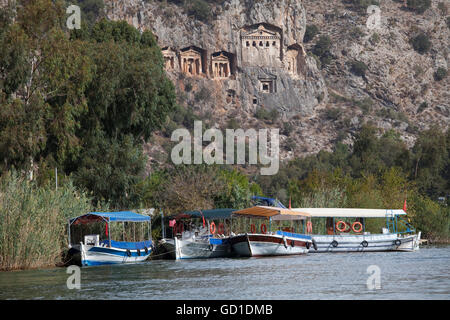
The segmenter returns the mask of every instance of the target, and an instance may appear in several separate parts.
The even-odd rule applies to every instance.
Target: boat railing
[[[152,241],[150,240],[141,241],[137,242],[129,242],[110,240],[104,240],[99,243],[110,247],[112,247],[122,249],[127,249],[134,250],[139,249],[139,250],[152,247]]]
[[[406,220],[401,216],[394,214],[392,210],[390,211],[386,210],[386,226],[390,233],[403,234],[407,234],[414,233],[416,232],[415,228],[411,225],[409,221]],[[403,231],[399,230],[401,229],[405,229]]]

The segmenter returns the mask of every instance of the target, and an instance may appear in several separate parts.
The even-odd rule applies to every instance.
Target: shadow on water
[[[196,299],[384,299],[450,299],[450,246],[422,247],[418,252],[333,253],[329,254],[312,254],[297,256],[249,258],[189,260],[176,261],[166,260],[153,260],[138,264],[108,266],[86,267],[81,269],[81,289],[68,289],[66,284],[69,276],[66,268],[60,268],[11,272],[0,272],[0,299]],[[371,275],[366,268],[373,265],[377,266],[380,271],[381,290],[369,290],[366,282]]]

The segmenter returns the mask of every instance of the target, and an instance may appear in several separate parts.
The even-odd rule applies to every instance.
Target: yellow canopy
[[[262,206],[255,206],[253,207],[244,209],[232,212],[235,215],[240,215],[257,217],[264,218],[268,218],[272,217],[273,220],[297,220],[306,219],[304,218],[312,216],[308,213],[297,211],[296,212],[291,210],[278,207]]]

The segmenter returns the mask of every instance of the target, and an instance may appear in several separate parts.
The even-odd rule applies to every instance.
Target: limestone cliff
[[[448,77],[440,81],[433,79],[438,66],[448,70],[449,28],[441,1],[433,0],[431,8],[421,15],[403,7],[403,1],[381,1],[381,26],[377,29],[367,29],[368,14],[355,11],[348,1],[308,0],[229,0],[209,2],[211,10],[208,19],[199,19],[186,10],[185,1],[171,1],[105,0],[107,17],[115,20],[124,19],[138,28],[151,30],[157,37],[166,61],[166,71],[176,86],[180,104],[191,108],[212,126],[223,128],[231,121],[243,128],[278,127],[281,133],[281,158],[290,158],[329,149],[337,139],[351,144],[351,135],[364,123],[370,121],[385,130],[392,129],[397,130],[408,144],[412,145],[418,131],[434,124],[447,128],[450,121]],[[331,63],[321,67],[311,52],[320,34],[331,37]],[[419,54],[411,47],[410,38],[419,31],[424,31],[430,36],[432,48],[427,54]],[[310,43],[303,43],[306,26],[313,24],[319,28],[319,34]],[[257,116],[259,110],[276,110],[280,117],[272,119]],[[351,68],[351,61],[361,62],[366,68],[363,75],[357,75]],[[162,150],[154,145],[148,147],[149,153]]]
[[[253,113],[259,108],[276,109],[286,116],[293,116],[297,114],[310,114],[320,99],[326,98],[325,84],[313,58],[307,57],[302,45],[302,41],[306,26],[305,11],[301,1],[284,0],[280,1],[247,1],[231,0],[215,7],[214,18],[206,22],[202,22],[186,14],[179,6],[170,3],[154,1],[149,2],[137,1],[110,0],[106,2],[109,19],[125,19],[139,28],[152,30],[157,37],[165,56],[172,59],[167,65],[167,70],[179,88],[183,88],[188,80],[193,87],[193,93],[204,86],[214,93],[212,101],[202,101],[193,106],[198,111],[211,111],[220,115],[235,110]],[[218,74],[214,67],[214,62],[220,59],[221,55],[223,60],[228,60],[227,75]],[[189,71],[189,59],[194,66]]]

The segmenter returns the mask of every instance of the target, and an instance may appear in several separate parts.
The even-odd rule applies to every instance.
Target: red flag
[[[403,211],[407,212],[407,201],[405,197],[403,208]]]
[[[169,227],[174,227],[176,223],[176,221],[174,218],[173,220],[169,220]]]
[[[203,223],[203,227],[204,229],[206,225],[204,216],[202,214]]]

